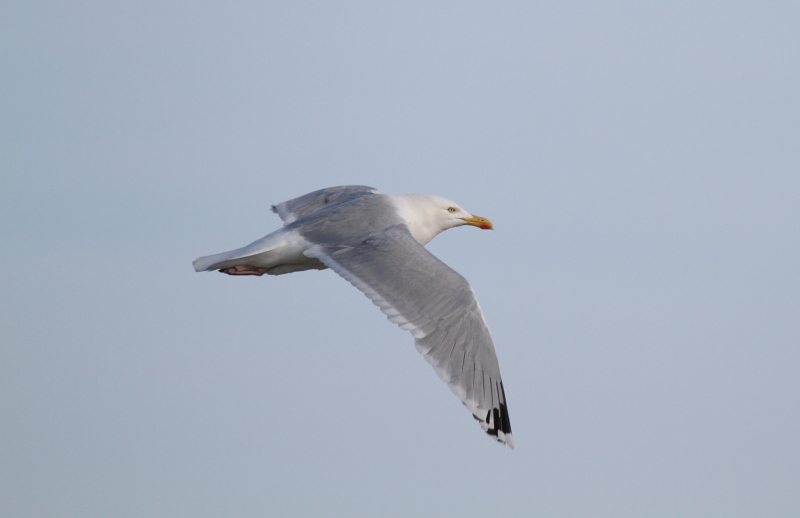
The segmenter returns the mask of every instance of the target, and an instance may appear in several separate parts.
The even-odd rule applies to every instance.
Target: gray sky
[[[574,517],[797,516],[800,512],[800,76],[800,7],[793,2],[525,3],[400,2],[382,3],[21,2],[12,0],[0,7],[0,224],[3,238],[0,277],[0,515],[13,517],[502,516]],[[322,187],[355,183],[390,191],[440,194],[495,222],[494,233],[460,228],[439,236],[428,248],[471,281],[496,339],[517,450],[501,447],[488,439],[413,346],[411,336],[390,323],[366,298],[329,270],[260,279],[193,273],[193,258],[242,246],[280,226],[268,206]]]

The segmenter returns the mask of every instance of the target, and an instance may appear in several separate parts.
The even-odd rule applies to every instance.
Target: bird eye
[[[451,213],[454,213],[458,210],[454,207],[449,207],[447,210]]]

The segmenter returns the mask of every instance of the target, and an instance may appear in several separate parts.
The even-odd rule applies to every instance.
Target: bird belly
[[[314,258],[307,257],[304,253],[309,246],[307,242],[294,232],[287,232],[281,229],[245,247],[227,252],[197,259],[194,264],[197,271],[219,270],[230,275],[278,275],[312,269],[323,269],[328,268],[318,260]]]

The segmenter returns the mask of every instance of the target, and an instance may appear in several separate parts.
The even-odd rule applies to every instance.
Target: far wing
[[[360,195],[378,193],[377,189],[365,186],[339,186],[318,190],[273,206],[272,207],[273,212],[276,212],[283,221],[286,226],[299,219],[315,212],[329,205],[341,203],[345,201],[350,200]]]
[[[405,225],[397,225],[349,245],[315,245],[305,252],[335,271],[363,292],[394,322],[414,334],[416,347],[472,413],[487,433],[513,448],[513,443],[503,385],[493,341],[473,291],[465,279],[438,259],[415,240]]]

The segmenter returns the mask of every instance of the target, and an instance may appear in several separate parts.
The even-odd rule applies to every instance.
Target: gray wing
[[[380,232],[370,234],[347,244],[315,244],[305,254],[314,257],[339,274],[367,295],[394,322],[414,335],[416,347],[472,413],[487,433],[514,448],[503,386],[493,341],[473,291],[465,279],[438,259],[415,240],[405,224],[392,226]]]
[[[340,186],[318,190],[273,206],[272,207],[273,212],[276,212],[286,225],[288,225],[301,218],[309,215],[327,206],[340,203],[351,200],[361,195],[375,193],[379,192],[374,188],[365,186]]]

